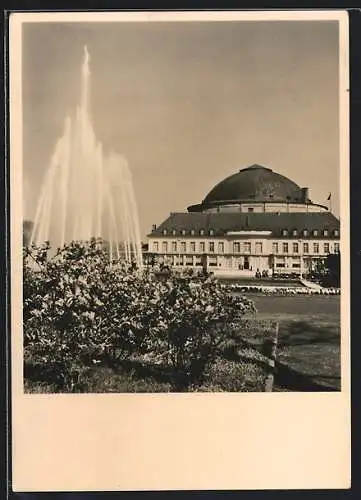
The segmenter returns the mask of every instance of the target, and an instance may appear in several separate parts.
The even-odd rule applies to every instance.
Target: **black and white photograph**
[[[228,23],[48,23],[23,25],[24,284],[24,388],[26,392],[54,392],[307,391],[340,391],[340,300],[339,31],[337,22],[237,22]]]
[[[14,234],[22,235],[16,253],[20,277],[14,292],[21,300],[21,316],[13,330],[19,350],[13,355],[21,374],[21,393],[29,398],[75,395],[137,394],[173,396],[271,393],[270,399],[293,393],[342,393],[347,373],[347,282],[348,158],[341,149],[345,143],[342,100],[347,93],[347,77],[342,78],[345,54],[340,19],[333,17],[243,18],[236,15],[187,18],[185,13],[167,22],[165,16],[112,20],[51,17],[23,19],[16,63],[20,73],[15,115],[22,118],[16,135],[21,152],[11,182],[19,187]]]

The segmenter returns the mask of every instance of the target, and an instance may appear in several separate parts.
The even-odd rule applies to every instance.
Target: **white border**
[[[213,12],[175,12],[15,13],[10,16],[10,58],[11,244],[11,294],[12,330],[13,490],[18,491],[82,491],[202,489],[237,489],[348,488],[350,484],[350,407],[349,272],[349,187],[348,20],[346,11]],[[22,389],[22,323],[21,319],[22,287],[21,281],[22,202],[22,169],[21,26],[23,22],[211,22],[240,21],[338,21],[340,29],[341,236],[342,262],[342,290],[341,301],[342,391],[338,393],[237,394],[145,395],[24,395]]]

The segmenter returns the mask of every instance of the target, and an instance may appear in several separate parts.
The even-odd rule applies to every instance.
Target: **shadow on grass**
[[[338,385],[340,380],[339,376],[326,375],[314,373],[310,374],[302,373],[279,361],[276,361],[274,374],[275,376],[274,382],[276,387],[280,388],[287,391],[302,392],[339,392]],[[250,358],[242,354],[242,349],[246,349],[251,348],[258,351],[261,355],[265,355],[262,351],[262,345],[256,345],[240,338],[238,342],[224,348],[223,355],[226,359],[232,361],[255,364],[267,373],[270,369],[266,358]],[[290,339],[289,345],[310,345],[314,339],[309,339],[305,338],[302,342],[292,342],[296,339]],[[339,340],[339,335],[335,335],[326,339],[331,343],[331,338],[334,344],[336,339]],[[316,379],[328,381],[329,383],[319,384]],[[321,342],[318,339],[317,343]]]
[[[284,389],[297,392],[337,392],[340,390],[332,385],[320,384],[313,380],[318,376],[314,374],[310,375],[302,374],[286,365],[276,361],[275,380],[275,385]],[[322,376],[319,378],[325,379],[327,378],[337,380],[337,377],[330,377]]]
[[[317,324],[303,320],[302,321],[286,322],[280,322],[280,327],[279,348],[316,344],[330,344],[339,345],[340,341],[340,329],[337,324],[335,326],[328,324]]]

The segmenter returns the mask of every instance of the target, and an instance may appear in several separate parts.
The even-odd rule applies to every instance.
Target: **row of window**
[[[291,248],[289,242],[278,243],[280,242],[273,242],[272,249],[272,254],[288,254],[292,248],[292,253],[296,254],[300,253],[300,245],[297,241],[293,243]],[[178,253],[176,252],[187,253],[187,242],[180,242],[180,247],[176,241],[171,242],[163,241],[161,248],[162,253]],[[233,253],[251,253],[251,242],[233,242]],[[208,252],[213,254],[216,250],[215,242],[208,242],[207,248],[205,242],[199,242],[198,247],[198,252],[203,253]],[[263,254],[263,242],[255,242],[255,254]],[[312,253],[316,254],[320,253],[321,244],[315,241],[312,245]],[[303,254],[310,254],[311,245],[308,242],[304,242],[302,245]],[[323,243],[322,248],[323,254],[330,254],[330,243]],[[189,242],[189,253],[195,253],[197,250],[196,242]],[[218,242],[217,247],[217,253],[224,253],[225,247],[223,242]],[[160,250],[159,242],[155,241],[153,244],[153,252],[159,252]],[[334,253],[339,252],[339,244],[335,242],[334,247]]]
[[[178,234],[180,234],[184,236],[186,235],[188,231],[187,231],[184,229],[180,231],[176,231],[175,229],[171,231],[166,230],[168,229],[163,229],[162,233],[163,235],[167,235],[170,234],[174,236]],[[204,236],[206,233],[206,231],[203,229],[196,231],[193,229],[192,228],[189,232],[189,234],[193,236],[195,236],[197,234],[201,236]],[[214,236],[214,231],[215,230],[211,229],[207,232],[208,235],[213,236]]]
[[[336,237],[340,236],[339,235],[339,230],[337,229],[332,230],[334,231],[330,231],[327,229],[320,231],[316,229],[309,231],[305,228],[302,232],[302,235],[307,237],[311,235],[316,237],[321,235],[326,237],[331,235],[331,234]],[[287,236],[292,233],[293,236],[297,236],[300,234],[297,230],[293,230],[291,233],[286,229],[282,230],[282,236]]]
[[[181,253],[186,253],[187,249],[187,242],[180,242],[180,246],[178,246],[177,242],[171,242],[171,247],[166,241],[162,243],[162,248],[161,246],[162,253],[168,253],[170,250],[172,253],[176,253],[179,251]],[[206,246],[205,242],[199,242],[198,252],[202,253],[206,253]],[[215,242],[208,242],[207,252],[215,252]],[[189,250],[192,254],[196,252],[196,242],[189,242]],[[218,242],[218,253],[224,253],[224,242]],[[160,248],[158,242],[153,242],[153,248],[154,252],[159,252]]]
[[[302,243],[302,248],[303,254],[310,254],[310,244],[307,242]],[[279,242],[274,242],[272,248],[274,254],[279,254],[281,249]],[[320,253],[320,245],[318,242],[314,242],[312,245],[313,254],[317,254]],[[296,242],[292,244],[292,253],[296,254],[300,252],[300,244]],[[282,254],[289,254],[289,244],[285,241],[282,245]],[[323,243],[323,254],[330,254],[330,243]],[[334,243],[334,252],[337,253],[339,252],[339,243]]]
[[[163,262],[176,266],[201,266],[205,263],[198,256],[180,255],[180,256],[172,255],[174,256],[165,258]],[[244,269],[243,265],[238,262],[238,259],[232,262],[230,261],[225,261],[216,257],[209,257],[207,261],[207,265],[211,267],[214,266],[220,267],[227,266],[227,268],[232,267],[235,269]],[[313,264],[312,263],[312,257],[310,261],[306,260],[302,262],[292,262],[280,261],[274,263],[274,267],[277,269],[281,268],[285,269],[289,269],[291,268],[295,269],[306,268],[311,268]]]
[[[282,236],[289,236],[287,235],[297,236],[301,234],[306,237],[311,235],[316,237],[321,235],[327,237],[331,235],[338,237],[339,235],[339,230],[337,229],[330,231],[327,229],[320,231],[316,229],[310,231],[305,229],[300,233],[297,229],[290,231],[286,229],[282,229]],[[185,236],[188,232],[184,229],[178,232],[175,229],[169,232],[167,229],[163,229],[162,234],[165,236],[169,234],[175,236],[178,234]],[[190,235],[194,236],[198,233],[201,237],[205,235],[205,231],[206,230],[202,229],[197,232],[193,229],[190,230]],[[211,236],[214,236],[214,231],[215,230],[211,229],[206,233]]]

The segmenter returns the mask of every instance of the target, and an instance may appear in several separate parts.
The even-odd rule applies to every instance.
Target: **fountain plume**
[[[58,140],[43,181],[35,217],[30,243],[40,244],[49,240],[52,246],[59,247],[73,240],[88,240],[94,237],[103,239],[108,242],[110,256],[121,256],[128,261],[135,261],[140,267],[142,263],[141,245],[138,214],[131,173],[126,159],[120,155],[112,154],[105,157],[102,145],[96,138],[89,111],[90,64],[90,55],[85,45],[81,76],[80,104],[77,108],[74,117],[66,117],[62,136]]]

